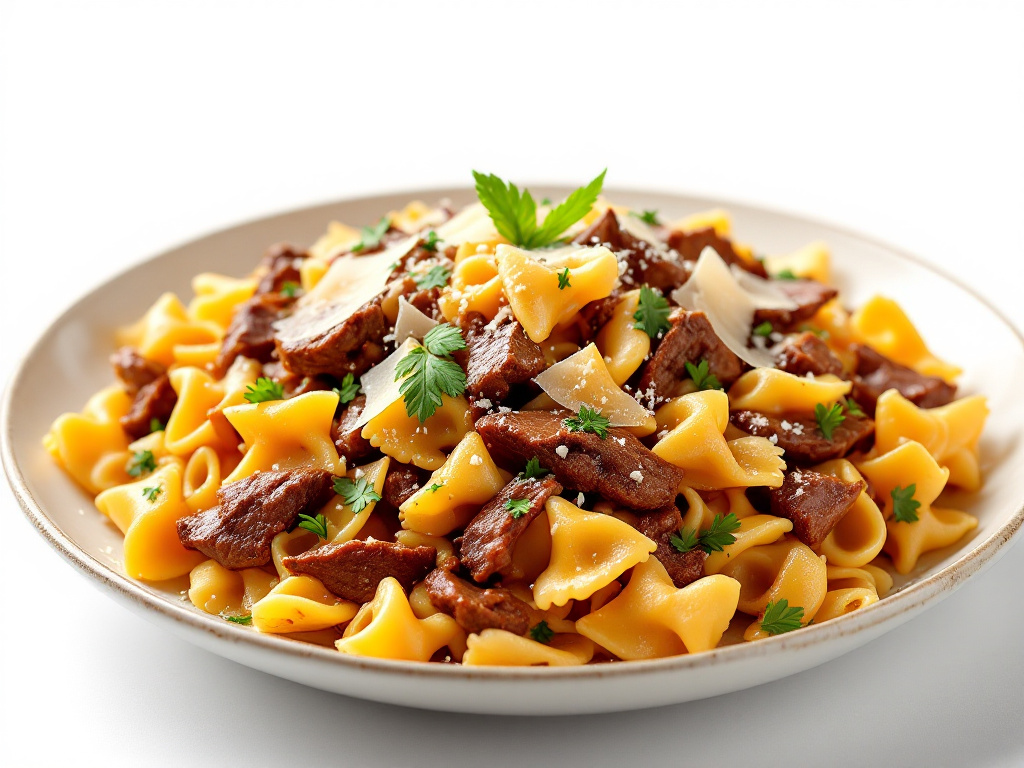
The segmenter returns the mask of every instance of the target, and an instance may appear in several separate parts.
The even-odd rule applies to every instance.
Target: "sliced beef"
[[[425,577],[424,584],[431,602],[436,608],[453,617],[462,628],[471,633],[478,633],[488,628],[502,629],[517,635],[523,635],[529,630],[531,613],[529,606],[507,590],[499,588],[482,589],[456,576],[447,568],[436,568]]]
[[[641,533],[657,543],[658,547],[654,554],[665,568],[677,588],[682,588],[704,576],[704,564],[707,554],[697,546],[684,554],[670,544],[671,537],[678,534],[682,526],[682,518],[679,510],[673,503],[659,510],[638,517],[636,527]]]
[[[859,404],[873,414],[878,397],[887,389],[896,389],[906,398],[920,407],[931,408],[947,404],[955,398],[956,387],[937,377],[926,376],[893,361],[866,345],[854,345],[852,349],[857,360],[852,378],[854,388],[852,393]]]
[[[794,523],[794,533],[798,539],[812,548],[818,546],[835,526],[850,509],[864,488],[863,481],[846,482],[838,478],[810,470],[803,469],[787,472],[782,486],[770,491],[772,514],[789,519]]]
[[[185,547],[198,550],[227,568],[236,569],[266,565],[271,561],[271,540],[279,533],[292,527],[300,514],[307,514],[323,505],[332,494],[333,476],[328,472],[317,469],[295,469],[275,472],[258,472],[248,477],[221,487],[217,493],[218,505],[194,515],[181,518],[177,524],[179,538]]]
[[[382,499],[397,509],[421,488],[430,475],[428,471],[420,469],[412,465],[400,464],[393,459],[382,488]]]
[[[517,541],[541,511],[549,498],[562,492],[563,488],[551,474],[540,478],[515,478],[484,506],[467,526],[461,539],[460,552],[462,562],[477,582],[484,582],[495,574],[507,575],[511,568],[513,551]],[[517,518],[512,516],[506,506],[509,499],[529,499],[530,505],[524,514]]]
[[[334,441],[339,454],[345,458],[350,465],[373,455],[375,450],[368,440],[361,436],[362,426],[356,426],[366,404],[366,395],[357,395],[332,423],[331,436]]]
[[[872,435],[874,430],[874,423],[871,419],[853,416],[847,413],[842,423],[833,430],[831,440],[826,439],[820,430],[815,417],[802,414],[790,414],[775,416],[748,410],[738,410],[730,412],[730,421],[739,429],[751,435],[769,438],[784,450],[787,462],[813,464],[844,456],[853,448]]]
[[[300,268],[307,254],[294,250],[289,244],[275,244],[266,252],[261,265],[265,271],[258,284],[256,290],[256,294],[277,293],[283,290],[285,283],[301,284],[301,277]]]
[[[689,232],[677,231],[670,232],[667,239],[669,247],[677,251],[683,260],[692,262],[697,260],[705,247],[710,247],[728,264],[734,264],[747,271],[762,277],[767,277],[767,273],[760,262],[749,262],[738,255],[729,239],[719,236],[712,227]]]
[[[373,599],[380,581],[387,577],[395,577],[408,594],[412,586],[424,578],[435,565],[436,549],[428,546],[409,547],[398,543],[358,539],[339,544],[329,543],[296,556],[283,558],[282,563],[291,573],[310,575],[320,580],[329,591],[343,599],[364,604]]]
[[[796,280],[775,280],[772,284],[798,305],[793,310],[773,309],[758,309],[755,313],[753,324],[757,325],[766,321],[771,323],[775,331],[784,332],[793,329],[796,325],[812,318],[824,304],[838,295],[838,291],[817,281],[800,279]]]
[[[714,374],[723,386],[727,387],[739,377],[743,371],[742,362],[716,335],[707,317],[703,312],[677,309],[670,316],[671,328],[660,342],[642,372],[637,389],[642,395],[642,403],[652,408],[677,394],[682,380],[689,378],[685,366],[688,362],[697,366],[702,358],[707,360],[710,373]]]
[[[141,387],[136,393],[128,414],[120,418],[120,423],[125,432],[133,439],[138,439],[152,432],[152,423],[154,419],[165,425],[177,401],[177,395],[165,373],[155,380]]]
[[[299,375],[330,375],[341,380],[347,372],[359,376],[384,358],[384,337],[388,331],[388,323],[378,297],[350,313],[344,301],[314,303],[301,306],[292,314],[276,323],[275,343],[278,355],[288,370]]]
[[[578,315],[582,331],[583,341],[590,341],[596,336],[603,326],[611,320],[622,297],[620,291],[616,290],[607,297],[590,302],[582,307]]]
[[[574,238],[573,243],[591,246],[602,244],[615,251],[626,264],[626,269],[619,278],[625,286],[636,286],[647,284],[668,293],[688,279],[690,272],[687,266],[675,260],[668,250],[662,247],[660,243],[648,243],[640,240],[620,226],[617,215],[610,208],[589,227]]]
[[[115,351],[109,359],[116,375],[129,395],[134,395],[143,387],[152,383],[166,373],[166,368],[158,362],[147,359],[135,348],[128,346],[124,346]]]
[[[607,499],[638,510],[654,510],[673,502],[683,478],[683,470],[665,461],[650,451],[635,437],[624,429],[610,428],[605,439],[590,432],[570,432],[563,421],[573,414],[568,411],[523,411],[487,415],[476,421],[476,428],[492,455],[512,466],[520,466],[536,455],[541,465],[551,470],[560,484],[572,490],[599,493]]]
[[[811,332],[804,332],[798,336],[788,339],[778,354],[776,368],[800,376],[805,376],[809,373],[816,376],[830,374],[841,376],[843,371],[841,361],[818,336]]]
[[[494,328],[481,322],[485,318],[475,312],[462,321],[467,348],[456,357],[466,371],[467,379],[466,393],[473,399],[486,399],[497,405],[507,397],[512,386],[526,382],[544,370],[546,364],[541,347],[528,338],[521,325],[513,319]]]
[[[221,346],[215,365],[217,370],[223,375],[238,356],[244,356],[265,363],[271,361],[275,347],[275,337],[274,324],[281,316],[282,312],[289,300],[275,293],[257,294],[239,306],[235,310]]]

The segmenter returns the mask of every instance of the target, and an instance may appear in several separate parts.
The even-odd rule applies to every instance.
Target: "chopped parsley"
[[[548,469],[541,467],[537,455],[528,460],[520,476],[527,480],[542,477],[550,472]]]
[[[155,457],[151,450],[147,449],[133,453],[126,465],[126,471],[132,477],[137,477],[153,472],[157,466]]]
[[[159,419],[155,418],[151,418],[149,428],[150,433],[152,433],[160,431],[164,431],[165,425]]]
[[[447,285],[451,274],[451,270],[443,265],[434,265],[427,272],[415,275],[413,278],[418,287],[422,289],[443,288]]]
[[[529,630],[530,638],[540,643],[545,644],[549,644],[555,633],[549,626],[545,620],[543,620]]]
[[[672,327],[668,319],[670,312],[668,300],[658,291],[651,288],[647,285],[643,285],[640,290],[637,308],[633,315],[634,323],[633,327],[642,331],[652,338],[658,338]]]
[[[678,534],[670,537],[670,543],[679,553],[685,553],[697,547],[703,550],[707,553],[724,551],[724,547],[733,543],[737,540],[733,534],[740,526],[740,522],[734,513],[729,513],[724,518],[719,515],[715,515],[709,528],[705,531],[698,533],[690,529],[681,529]]]
[[[320,538],[328,539],[327,521],[324,514],[317,514],[315,517],[301,513],[297,516],[302,520],[298,523],[298,527],[314,533]]]
[[[362,511],[369,503],[380,501],[381,497],[369,482],[367,478],[364,476],[354,480],[345,477],[335,478],[333,485],[335,493],[341,496],[348,507],[356,514]]]
[[[444,487],[443,483],[441,484],[435,483],[430,486],[426,489],[432,493],[436,493],[439,490]]]
[[[857,402],[851,398],[847,397],[844,401],[845,408],[848,414],[855,417],[863,417],[866,415]]]
[[[630,211],[630,215],[640,220],[649,225],[655,226],[660,225],[660,221],[658,218],[658,210],[645,210],[640,213],[634,211]]]
[[[292,281],[285,281],[282,285],[280,293],[284,296],[290,298],[294,298],[301,289],[301,287],[299,283]]]
[[[530,509],[531,503],[530,499],[526,498],[512,498],[505,502],[505,508],[514,519],[518,519],[528,513]]]
[[[767,338],[773,333],[774,329],[770,321],[764,321],[753,328],[752,333],[754,335]]]
[[[550,197],[544,197],[541,201],[541,205],[548,206],[552,205],[552,201]]]
[[[893,519],[898,522],[903,522],[910,523],[919,521],[918,510],[921,504],[913,498],[916,492],[916,483],[909,485],[905,488],[898,486],[892,489],[890,493],[893,503]]]
[[[361,227],[361,239],[359,243],[352,248],[352,252],[359,252],[365,250],[377,248],[391,225],[390,219],[386,217],[382,217],[377,224],[371,227]]]
[[[265,377],[259,377],[255,383],[248,386],[243,396],[246,401],[252,404],[284,399],[284,393],[283,386],[269,378]]]
[[[801,332],[810,332],[819,338],[824,340],[829,338],[829,332],[826,330],[810,324],[804,323],[797,328]]]
[[[562,272],[558,274],[558,281],[559,289],[563,290],[568,287],[572,287],[570,281],[570,271],[568,267],[566,267]]]
[[[607,437],[610,420],[602,415],[599,410],[586,405],[582,405],[579,412],[576,416],[566,418],[562,423],[572,432],[592,432],[602,439]]]
[[[466,348],[466,343],[459,329],[448,323],[443,323],[431,329],[424,337],[422,346],[416,347],[397,363],[395,380],[404,379],[399,389],[404,398],[406,412],[409,417],[415,417],[422,423],[432,416],[442,403],[442,394],[457,398],[464,393],[467,383],[465,371],[449,357],[452,352]]]
[[[434,230],[430,230],[426,237],[420,245],[421,248],[429,252],[437,252],[438,243],[442,242]]]
[[[795,280],[799,279],[795,273],[791,269],[787,268],[782,270],[774,275],[774,279],[779,280]]]
[[[826,408],[823,404],[819,403],[815,405],[815,418],[818,424],[819,429],[826,440],[831,440],[834,430],[846,419],[842,412],[842,407],[839,403],[835,403]]]
[[[251,614],[246,616],[223,616],[229,622],[241,625],[251,625],[253,620]]]
[[[162,491],[162,486],[155,486],[153,487],[145,487],[142,492],[143,497],[154,503]]]
[[[604,171],[587,185],[576,190],[561,203],[549,211],[542,224],[538,227],[536,204],[529,191],[525,188],[521,193],[513,183],[504,181],[493,174],[486,175],[473,170],[478,198],[487,210],[499,233],[513,244],[530,249],[540,248],[558,241],[563,232],[590,212],[601,191],[606,171]]]
[[[761,628],[770,635],[777,635],[801,628],[804,611],[802,607],[789,607],[788,600],[784,598],[776,602],[768,602],[761,619]]]
[[[689,362],[685,362],[685,368],[689,377],[691,378],[697,390],[724,389],[715,375],[710,372],[708,361],[702,358],[697,366]]]
[[[352,373],[347,373],[342,380],[340,388],[336,387],[332,389],[339,397],[339,404],[347,404],[357,397],[360,391],[361,387],[359,380],[355,378]]]

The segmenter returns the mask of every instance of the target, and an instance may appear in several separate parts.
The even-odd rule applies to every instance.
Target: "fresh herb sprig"
[[[442,242],[434,230],[430,230],[426,237],[420,245],[420,248],[429,252],[435,253],[438,249],[438,243]]]
[[[531,638],[536,641],[543,644],[549,644],[555,633],[545,620],[541,620],[538,624],[532,627],[529,631]]]
[[[360,513],[368,504],[382,500],[381,496],[368,481],[365,476],[355,480],[345,477],[335,478],[333,485],[335,493],[341,496],[348,507],[356,514]]]
[[[769,321],[764,321],[753,328],[752,333],[754,335],[766,338],[772,334],[774,330],[772,323]]]
[[[514,498],[507,500],[504,506],[512,518],[517,519],[527,514],[530,510],[531,502],[529,498]]]
[[[565,267],[563,271],[558,274],[558,285],[560,290],[564,290],[565,288],[572,287],[570,281],[571,276],[569,267]]]
[[[838,403],[834,403],[827,407],[819,402],[815,407],[815,417],[819,429],[826,440],[831,440],[834,430],[845,420],[845,416],[842,412],[842,406]]]
[[[426,489],[432,493],[436,493],[439,490],[444,487],[445,483],[437,484],[439,483],[434,483]]]
[[[241,625],[251,625],[253,620],[252,615],[248,615],[244,616],[223,616],[229,622]]]
[[[155,457],[152,451],[147,449],[133,453],[126,465],[126,470],[129,476],[134,477],[138,477],[153,472],[157,466]]]
[[[265,377],[259,377],[254,384],[248,386],[243,396],[246,401],[253,404],[284,399],[284,393],[283,386],[269,378]]]
[[[893,519],[898,522],[912,523],[919,521],[918,510],[921,505],[914,497],[916,490],[916,483],[906,486],[905,488],[898,486],[891,490],[890,495],[893,502]]]
[[[733,534],[740,526],[740,522],[734,513],[729,513],[724,518],[719,515],[714,517],[709,528],[699,534],[688,528],[681,529],[678,534],[670,537],[670,543],[679,553],[685,553],[697,547],[703,550],[707,553],[724,551],[724,547],[736,542],[736,538]]]
[[[302,520],[298,523],[298,527],[314,533],[320,538],[328,539],[327,521],[325,515],[321,513],[314,516],[299,513],[298,517]]]
[[[769,601],[766,606],[760,622],[763,630],[773,636],[801,628],[804,611],[803,607],[790,607],[787,599],[783,598],[775,602]]]
[[[294,281],[285,281],[282,285],[280,293],[283,296],[287,298],[294,298],[301,289],[300,284]]]
[[[772,277],[777,280],[795,280],[799,279],[792,269],[786,268],[773,275]]]
[[[542,477],[550,473],[548,469],[541,467],[538,456],[535,456],[528,460],[524,468],[520,475],[525,480],[533,479]]]
[[[162,486],[155,486],[153,487],[145,487],[142,492],[144,498],[151,502],[155,502],[160,494],[162,493]]]
[[[606,439],[610,425],[610,419],[602,415],[599,410],[586,405],[582,405],[578,414],[565,419],[562,423],[572,432],[592,432],[602,439]]]
[[[466,348],[466,343],[459,329],[448,323],[443,323],[431,329],[423,338],[423,345],[415,347],[397,363],[395,380],[403,379],[399,391],[403,395],[407,416],[417,418],[422,424],[442,405],[442,395],[457,397],[464,393],[467,383],[465,371],[451,358],[451,353]]]
[[[642,212],[630,211],[628,214],[649,225],[657,226],[661,223],[658,217],[658,210],[643,210]]]
[[[866,414],[856,401],[848,397],[844,401],[844,406],[848,414],[855,417],[864,417]]]
[[[634,323],[633,327],[644,332],[653,339],[660,338],[662,334],[670,330],[671,325],[669,321],[670,309],[667,299],[658,291],[644,284],[640,289],[637,309],[633,315]]]
[[[709,364],[706,359],[701,359],[696,366],[689,362],[685,362],[685,369],[697,390],[723,389],[722,385],[714,374],[710,372]]]
[[[443,288],[447,285],[451,275],[451,270],[443,265],[438,264],[431,267],[424,273],[418,274],[413,276],[414,281],[418,287],[422,289]]]
[[[339,397],[339,404],[347,404],[357,397],[360,391],[361,387],[359,380],[351,373],[347,373],[342,380],[340,388],[336,387],[332,389]]]
[[[371,250],[378,247],[391,225],[390,219],[386,217],[382,217],[374,226],[361,228],[361,241],[351,248],[352,252],[360,252],[364,250]]]

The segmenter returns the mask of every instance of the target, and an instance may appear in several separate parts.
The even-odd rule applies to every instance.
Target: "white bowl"
[[[897,579],[897,591],[876,604],[838,619],[754,643],[727,646],[692,656],[567,668],[482,668],[362,659],[279,636],[261,634],[196,610],[174,589],[127,579],[120,564],[122,537],[42,449],[41,439],[59,413],[80,409],[90,394],[112,380],[107,361],[115,327],[133,322],[166,289],[188,298],[191,276],[206,270],[241,276],[251,271],[268,244],[282,240],[308,246],[333,218],[355,224],[368,222],[416,197],[432,203],[446,197],[459,205],[473,200],[472,190],[459,188],[376,196],[306,208],[254,221],[211,234],[154,257],[122,273],[82,298],[53,323],[31,350],[8,386],[0,418],[3,464],[21,506],[45,539],[81,572],[133,610],[203,648],[259,670],[325,690],[378,701],[439,710],[502,714],[563,714],[619,711],[694,700],[757,685],[819,665],[874,639],[946,596],[1005,552],[1024,521],[1024,445],[1020,438],[1024,407],[1017,384],[1024,379],[1024,339],[999,312],[962,285],[914,257],[857,234],[785,214],[735,204],[665,193],[623,190],[607,192],[613,201],[673,217],[720,206],[732,212],[736,237],[766,253],[785,253],[813,240],[826,240],[833,252],[835,280],[847,304],[858,305],[876,292],[897,299],[922,331],[933,352],[965,368],[961,392],[986,394],[993,413],[981,443],[985,487],[977,494],[945,494],[944,503],[977,515],[980,526],[957,545],[925,556],[909,576]],[[536,187],[535,195],[565,196],[570,189]]]

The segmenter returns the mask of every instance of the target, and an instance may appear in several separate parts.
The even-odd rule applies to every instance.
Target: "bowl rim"
[[[555,681],[660,674],[742,661],[820,645],[846,636],[859,635],[902,616],[907,619],[931,602],[951,594],[969,578],[993,564],[1024,529],[1024,495],[1017,503],[1015,513],[1001,526],[945,567],[912,583],[863,610],[791,632],[748,643],[719,647],[700,653],[618,663],[564,667],[477,667],[361,657],[236,625],[154,593],[90,555],[57,527],[33,496],[24,473],[15,456],[15,438],[11,421],[17,392],[33,358],[64,323],[107,285],[167,254],[216,235],[223,235],[274,219],[283,219],[315,209],[356,203],[371,204],[400,196],[406,200],[467,195],[473,189],[465,185],[376,192],[368,195],[354,195],[267,213],[183,239],[129,264],[91,286],[51,322],[18,361],[6,385],[0,407],[0,459],[20,508],[39,533],[62,557],[84,575],[142,609],[144,617],[150,609],[186,628],[230,642],[251,644],[255,650],[283,653],[294,659],[320,661],[380,675],[435,677],[447,680]],[[1024,335],[998,307],[952,274],[918,256],[882,240],[831,222],[733,198],[706,197],[663,188],[619,186],[606,190],[607,197],[647,195],[669,197],[682,202],[734,210],[743,208],[825,229],[881,249],[943,278],[979,302],[1010,331],[1024,352]],[[573,188],[557,184],[533,184],[529,188],[555,194],[567,194]]]

